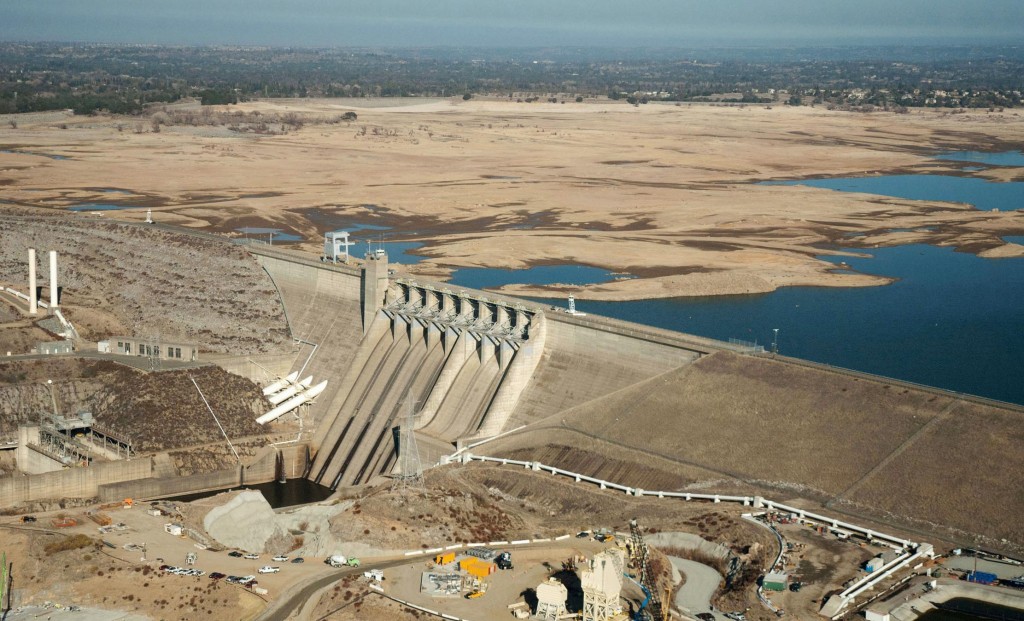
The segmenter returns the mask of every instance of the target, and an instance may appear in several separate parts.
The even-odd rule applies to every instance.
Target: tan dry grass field
[[[304,249],[318,253],[323,231],[366,223],[393,227],[390,238],[422,241],[427,259],[410,271],[441,278],[454,266],[522,267],[547,263],[578,262],[640,276],[577,290],[578,297],[620,299],[768,291],[784,285],[866,286],[885,283],[885,278],[832,271],[816,244],[840,240],[845,233],[867,233],[858,244],[939,243],[996,255],[1019,254],[1021,249],[1006,245],[998,235],[1024,232],[1024,212],[980,212],[966,205],[894,199],[800,187],[753,185],[763,180],[892,172],[948,172],[1008,180],[1024,178],[1021,168],[969,172],[956,163],[933,160],[927,156],[944,150],[1021,148],[1024,126],[1018,112],[952,114],[934,110],[862,114],[805,107],[634,106],[622,103],[521,104],[507,101],[397,101],[389,107],[358,100],[271,100],[216,109],[270,120],[291,114],[305,120],[304,126],[269,124],[270,135],[229,129],[231,122],[190,125],[175,116],[157,132],[129,118],[27,116],[0,135],[0,160],[0,184],[10,204],[59,208],[81,202],[121,202],[141,207],[103,216],[140,220],[149,206],[159,221],[223,232],[247,225],[276,227],[305,236]],[[346,110],[359,113],[354,123],[336,121]],[[516,293],[544,293],[537,288],[516,287]],[[932,230],[889,234],[889,228]]]

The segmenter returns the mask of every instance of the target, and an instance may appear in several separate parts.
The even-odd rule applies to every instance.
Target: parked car
[[[577,533],[576,538],[589,538],[590,536],[590,532],[588,531],[579,531],[581,532]]]
[[[218,580],[226,578],[226,574],[219,572],[213,572],[208,576],[213,580]]]
[[[245,559],[252,560],[257,560],[260,558],[259,554],[251,553],[247,553],[243,555],[244,560]]]
[[[298,557],[296,558],[291,560],[290,562],[294,564],[299,564],[304,563],[304,558],[302,557]]]
[[[231,557],[240,558],[244,555],[241,552],[232,550],[227,554]]]
[[[276,573],[280,572],[280,567],[272,566],[264,566],[259,569],[257,573],[263,574]]]
[[[26,516],[22,516],[21,521],[24,523],[33,523],[37,521],[37,518],[31,515],[24,515]]]
[[[285,555],[277,555],[272,558],[273,561],[278,562],[287,562],[289,558]]]

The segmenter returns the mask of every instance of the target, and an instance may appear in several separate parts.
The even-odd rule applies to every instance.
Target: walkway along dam
[[[835,513],[872,519],[948,541],[1024,553],[1024,495],[1020,495],[1020,472],[1024,472],[1024,407],[777,356],[751,353],[727,343],[595,316],[576,316],[526,300],[390,274],[385,257],[370,257],[361,268],[329,264],[276,248],[255,245],[249,249],[273,280],[284,304],[292,335],[300,345],[289,365],[276,368],[329,382],[309,413],[315,424],[308,478],[332,488],[360,484],[395,470],[398,428],[405,418],[404,400],[414,400],[416,436],[423,465],[431,465],[458,449],[488,440],[486,452],[497,457],[536,461],[645,489],[681,489],[713,480],[716,488],[790,495]]]

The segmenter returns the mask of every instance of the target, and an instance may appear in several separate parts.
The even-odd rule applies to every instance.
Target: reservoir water
[[[962,392],[1024,404],[1021,353],[1024,349],[1024,258],[993,260],[934,246],[910,245],[870,250],[871,258],[843,258],[856,271],[899,278],[889,286],[856,288],[785,287],[768,294],[664,299],[628,302],[575,301],[578,310],[719,339],[735,338],[770,346],[774,328],[779,328],[778,345],[782,354]],[[544,301],[564,308],[565,299]]]
[[[867,258],[824,258],[836,263],[844,259],[852,270],[896,278],[892,285],[861,288],[787,287],[768,294],[614,302],[576,301],[577,310],[723,340],[735,338],[770,347],[777,327],[780,354],[1020,404],[1024,403],[1024,258],[986,259],[944,247],[910,245],[861,251]],[[1024,183],[995,183],[979,179],[932,175],[897,175],[865,178],[823,179],[783,182],[914,199],[966,202],[983,209],[1015,210],[1024,207]],[[511,282],[545,284],[553,280],[536,268],[529,270],[457,270],[452,283],[479,288],[498,287]],[[1024,165],[1022,154],[947,153],[939,157],[993,165]],[[542,301],[565,308],[565,298]],[[1005,237],[1008,242],[1022,243],[1024,237]]]
[[[478,289],[486,287],[495,288],[510,284],[526,282],[537,285],[551,285],[558,284],[579,286],[607,282],[624,276],[620,274],[615,274],[604,269],[585,265],[563,264],[559,265],[542,265],[520,270],[513,270],[490,268],[461,268],[453,272],[449,281],[453,285]]]
[[[871,177],[814,179],[791,181],[765,182],[764,185],[803,185],[840,191],[873,194],[917,200],[929,200],[968,203],[983,211],[997,210],[1006,211],[1024,208],[1024,182],[993,182],[978,178],[937,175],[887,175]]]
[[[1018,151],[996,152],[961,151],[959,152],[949,152],[936,155],[935,159],[951,161],[968,162],[984,164],[995,166],[1024,166],[1024,153]]]
[[[106,211],[112,211],[130,209],[136,209],[140,207],[132,205],[99,203],[83,203],[68,208],[68,211],[77,212]]]

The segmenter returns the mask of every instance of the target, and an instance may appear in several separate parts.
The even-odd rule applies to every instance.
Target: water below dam
[[[276,509],[321,501],[329,497],[332,492],[329,488],[317,484],[305,478],[290,479],[283,483],[274,481],[265,483],[231,487],[163,498],[167,500],[189,502],[214,496],[221,493],[245,489],[259,491],[266,499],[272,508]]]

